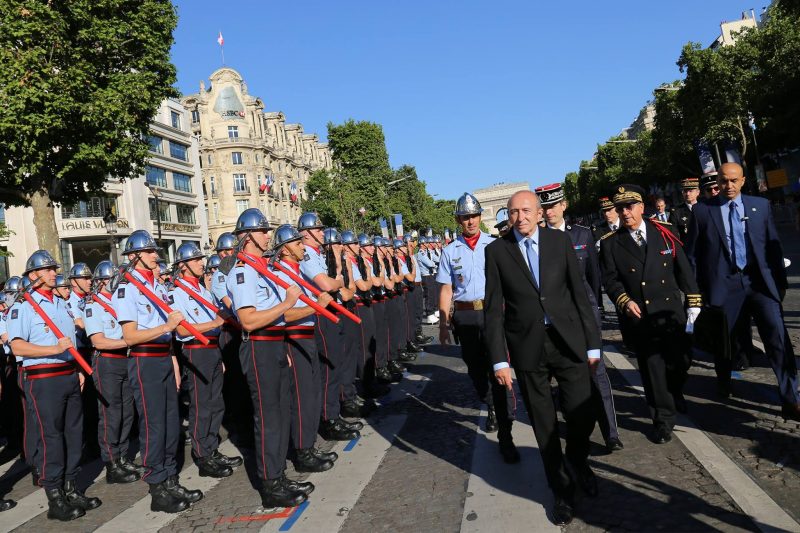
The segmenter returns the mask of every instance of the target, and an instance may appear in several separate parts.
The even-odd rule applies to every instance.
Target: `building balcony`
[[[234,189],[233,193],[235,197],[236,196],[248,196],[251,194],[251,190],[249,186],[242,189]]]

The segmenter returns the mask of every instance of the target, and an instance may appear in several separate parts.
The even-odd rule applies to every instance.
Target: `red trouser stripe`
[[[267,459],[265,453],[264,426],[263,405],[259,379],[258,376],[258,371],[255,360],[255,344],[251,341],[251,358],[257,387],[259,402],[259,414],[261,421],[261,450],[264,480],[269,479],[267,475]]]
[[[195,414],[195,422],[193,434],[193,444],[196,448],[196,453],[198,457],[201,457],[200,448],[199,443],[197,439],[197,433],[199,418],[199,405],[197,387],[197,383],[196,372],[191,372],[192,374],[194,386]],[[193,367],[193,352],[189,351],[189,357],[190,363]]]
[[[140,392],[142,396],[143,413],[145,420],[145,451],[142,460],[143,466],[147,467],[147,462],[149,447],[149,425],[147,413],[146,402],[142,381],[141,377],[139,359],[136,360],[137,370],[137,375],[139,383]],[[142,476],[142,480],[149,475],[149,471]]]
[[[298,421],[299,429],[298,431],[299,437],[297,445],[299,449],[304,449],[302,439],[303,434],[302,427],[302,417],[301,398],[295,365],[293,356],[291,346],[287,345],[289,356],[294,377],[297,402]]]
[[[40,475],[39,482],[39,486],[42,486],[41,482],[44,477],[46,480],[46,470],[47,456],[46,443],[44,437],[43,425],[41,420],[36,399],[33,393],[33,384],[31,381],[29,389],[29,393],[33,401],[34,407],[38,422],[40,426],[40,431],[39,438],[42,442],[43,454],[43,462],[41,470],[39,473]]]
[[[105,402],[100,402],[103,414],[103,425],[104,423],[103,440],[105,445],[107,449],[108,456],[111,461],[114,461],[114,457],[111,450],[110,445],[108,438],[107,417]],[[95,366],[94,370],[97,377],[97,387],[99,392],[101,396],[103,396],[101,375],[99,371],[100,367],[99,361]],[[114,358],[119,357],[119,356],[114,355]]]

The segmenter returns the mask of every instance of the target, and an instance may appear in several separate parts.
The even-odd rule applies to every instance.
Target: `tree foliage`
[[[0,0],[0,115],[0,200],[7,205],[33,205],[40,245],[55,252],[57,236],[51,205],[55,202],[75,202],[101,190],[109,175],[125,179],[138,175],[146,159],[148,148],[146,137],[154,113],[163,99],[174,95],[175,69],[170,62],[170,49],[177,18],[172,2],[163,0],[75,0],[68,2],[47,2],[24,0]]]
[[[453,202],[435,200],[427,191],[425,182],[420,180],[414,167],[406,164],[393,171],[390,167],[382,127],[378,124],[349,120],[341,125],[328,124],[328,140],[334,164],[334,170],[316,172],[310,178],[307,185],[310,197],[303,204],[303,209],[316,211],[326,225],[372,232],[378,232],[378,218],[388,219],[389,215],[397,213],[402,214],[405,231],[430,227],[440,234],[444,228],[453,225]],[[359,213],[364,207],[364,214]]]

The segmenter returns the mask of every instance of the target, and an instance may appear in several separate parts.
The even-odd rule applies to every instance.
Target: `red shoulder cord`
[[[659,224],[654,222],[654,225],[657,229],[661,235],[664,241],[668,248],[674,249],[676,248],[675,244],[676,242],[683,247],[682,241],[670,231],[666,228]]]

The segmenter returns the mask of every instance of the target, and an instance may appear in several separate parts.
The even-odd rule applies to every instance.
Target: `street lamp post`
[[[118,232],[118,225],[117,218],[112,211],[111,208],[107,208],[106,212],[103,219],[108,237],[110,246],[109,259],[115,264],[117,264],[117,254],[116,250],[117,244],[117,240],[116,236]]]
[[[148,182],[146,186],[150,191],[152,193],[155,200],[156,213],[157,231],[157,242],[159,246],[162,246],[162,232],[160,210],[160,204],[158,191],[158,187]]]

